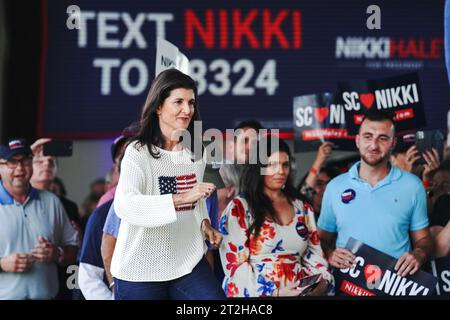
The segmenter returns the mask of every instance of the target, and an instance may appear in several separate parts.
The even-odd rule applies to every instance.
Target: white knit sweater
[[[111,272],[114,277],[122,280],[139,282],[152,281],[166,281],[178,278],[191,272],[201,259],[207,248],[200,228],[202,219],[209,219],[204,198],[197,202],[193,209],[190,205],[175,208],[172,197],[173,193],[185,192],[193,187],[197,183],[202,181],[205,167],[204,161],[192,162],[190,152],[186,150],[180,151],[167,151],[157,148],[161,155],[159,159],[155,159],[150,155],[147,146],[138,147],[135,142],[128,146],[121,164],[121,174],[115,195],[114,206],[117,215],[122,219],[111,265]]]

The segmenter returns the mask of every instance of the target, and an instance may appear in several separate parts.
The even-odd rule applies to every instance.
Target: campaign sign
[[[421,129],[426,126],[426,122],[424,109],[424,105],[419,82],[419,78],[417,73],[411,73],[403,75],[375,80],[371,80],[355,82],[339,81],[339,88],[341,101],[346,112],[345,116],[349,133],[356,134],[364,116],[368,112],[375,110],[391,112],[395,114],[396,127],[398,132]]]
[[[364,27],[370,16],[366,11],[369,4],[365,1],[294,1],[288,0],[246,1],[226,0],[182,2],[178,0],[153,1],[131,0],[94,1],[90,0],[42,0],[41,67],[39,101],[38,136],[68,139],[114,137],[132,122],[138,120],[155,73],[155,60],[164,68],[177,64],[173,54],[156,60],[158,38],[167,39],[189,58],[189,73],[198,85],[198,99],[203,129],[216,128],[223,131],[234,127],[242,120],[257,119],[268,129],[278,129],[289,138],[292,132],[292,97],[309,93],[335,91],[339,79],[377,79],[419,70],[430,130],[445,128],[450,95],[445,69],[443,16],[444,0],[437,0],[424,4],[420,1],[396,1],[382,0],[377,2],[383,10],[383,28],[379,33]],[[79,8],[78,13],[68,8]],[[411,87],[409,95],[414,95]]]
[[[338,104],[335,93],[327,93],[298,96],[293,98],[293,116],[294,142],[295,152],[316,151],[321,144],[326,141],[330,141],[334,143],[337,148],[341,150],[355,150],[354,136],[349,135],[345,125],[345,112],[342,104]]]
[[[166,40],[158,37],[157,42],[156,60],[155,69],[155,77],[161,72],[168,69],[174,68],[186,74],[189,74],[189,60],[184,54],[180,52],[177,46]]]
[[[342,269],[335,268],[333,272],[336,282],[336,295],[364,296],[427,296],[435,294],[437,279],[432,275],[426,272],[418,270],[414,275],[409,275],[405,277],[399,276],[394,269],[397,259],[390,256],[369,246],[351,237],[346,244],[346,248],[356,256],[355,260],[355,264],[352,268]]]
[[[437,258],[431,261],[427,266],[426,270],[431,272],[438,279],[438,283],[436,289],[437,295],[444,296],[450,296],[450,256],[446,256],[448,257]]]

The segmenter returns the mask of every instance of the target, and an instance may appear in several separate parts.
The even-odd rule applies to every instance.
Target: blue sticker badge
[[[342,193],[341,198],[342,202],[346,204],[350,203],[353,199],[354,200],[356,196],[356,192],[352,189],[347,189]]]

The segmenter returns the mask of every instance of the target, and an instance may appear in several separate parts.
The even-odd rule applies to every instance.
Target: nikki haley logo
[[[159,190],[161,195],[168,194],[177,194],[187,192],[195,186],[197,182],[195,173],[190,175],[172,176],[162,176],[158,177],[159,186]],[[185,205],[175,206],[176,211],[186,211],[195,209],[195,204],[189,204]]]
[[[350,237],[347,242],[345,248],[353,253],[355,257],[353,264],[350,268],[338,269],[333,270],[336,282],[336,291],[347,295],[356,296],[421,296],[432,295],[436,288],[437,280],[432,274],[419,270],[412,275],[410,274],[404,277],[398,274],[394,267],[398,260],[387,254],[373,248],[356,239]]]
[[[377,79],[373,79],[357,81],[339,81],[339,88],[342,100],[342,105],[345,111],[345,121],[349,134],[356,134],[364,116],[370,110],[377,110],[381,111],[388,110],[395,114],[394,120],[397,124],[397,131],[411,131],[426,126],[425,114],[418,72],[409,72],[395,76]]]
[[[336,44],[335,55],[337,59],[424,59],[435,60],[443,58],[443,37],[438,37],[432,38],[428,40],[411,38],[405,39],[396,39],[388,37],[336,37]]]
[[[356,195],[355,191],[352,189],[348,189],[344,191],[341,196],[341,201],[346,204],[350,203],[351,201],[355,199]]]
[[[339,290],[351,296],[375,296],[381,293],[386,295],[395,296],[427,296],[431,289],[414,279],[400,276],[392,270],[387,269],[383,269],[376,265],[367,263],[363,257],[357,256],[355,260],[355,264],[352,268],[340,269],[343,274],[348,274],[349,278],[342,281]],[[361,280],[363,284],[365,281],[365,286],[358,285],[349,279],[360,279],[361,270],[363,273],[364,280]]]

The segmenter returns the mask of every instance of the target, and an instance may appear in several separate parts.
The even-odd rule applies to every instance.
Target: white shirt
[[[114,277],[122,280],[143,282],[150,281],[166,281],[178,278],[190,273],[202,258],[207,249],[204,240],[201,230],[201,222],[205,219],[209,220],[204,198],[197,202],[194,206],[185,205],[175,208],[172,197],[173,193],[186,192],[196,184],[202,181],[205,165],[203,159],[194,163],[191,159],[191,153],[185,149],[181,151],[168,151],[157,148],[160,153],[160,158],[154,158],[150,155],[147,146],[139,147],[135,141],[128,146],[121,164],[121,173],[115,196],[114,207],[117,214],[122,220],[111,265],[111,272]]]

